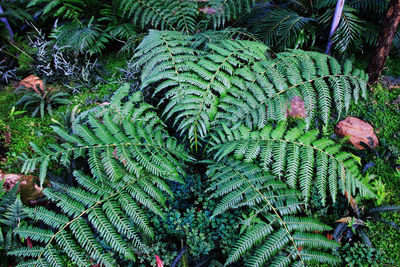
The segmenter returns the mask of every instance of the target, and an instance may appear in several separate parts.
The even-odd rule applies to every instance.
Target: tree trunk
[[[378,80],[385,65],[387,58],[389,54],[391,45],[398,28],[400,21],[400,0],[391,0],[389,4],[387,12],[383,22],[382,28],[377,42],[376,49],[368,66],[369,83],[372,84]]]

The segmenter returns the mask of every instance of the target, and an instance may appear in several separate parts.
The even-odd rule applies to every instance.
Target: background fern
[[[296,1],[258,1],[251,10],[251,15],[245,17],[242,22],[253,33],[262,41],[266,43],[272,49],[276,51],[283,51],[287,48],[296,49],[309,49],[314,46],[318,47],[321,51],[325,50],[328,39],[334,11],[337,1],[333,0],[324,0],[316,1],[298,0]],[[364,53],[366,50],[373,49],[376,44],[377,38],[384,14],[387,9],[388,1],[384,0],[347,0],[345,4],[338,28],[332,38],[332,52],[339,56],[347,56],[354,52]],[[394,42],[395,46],[398,47],[398,41],[397,37]],[[392,52],[398,55],[398,49],[393,49]]]
[[[270,9],[254,27],[253,31],[255,35],[259,40],[263,40],[267,46],[279,49],[279,51],[283,51],[287,48],[300,48],[304,45],[300,38],[302,34],[309,34],[316,29],[314,29],[315,20],[316,19],[299,15],[296,11],[288,9]]]
[[[4,179],[0,183],[0,222],[0,250],[10,251],[16,249],[20,247],[17,237],[13,230],[21,224],[26,217],[26,214],[23,210],[23,205],[21,200],[17,192],[19,188],[19,183],[12,188],[12,189],[8,191],[4,191],[3,186]]]
[[[210,24],[215,29],[225,25],[226,22],[236,19],[244,13],[249,12],[253,0],[214,0],[208,1],[203,4],[202,1],[192,1],[188,0],[180,1],[152,0],[148,1],[136,0],[121,0],[121,7],[125,14],[134,21],[134,23],[144,29],[149,28],[155,28],[163,30],[169,30],[178,31],[187,34],[195,33],[198,30],[203,31],[210,28]]]

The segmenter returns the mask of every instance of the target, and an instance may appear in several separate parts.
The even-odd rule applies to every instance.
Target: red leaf
[[[29,248],[33,248],[33,246],[29,238],[27,238],[27,244]]]

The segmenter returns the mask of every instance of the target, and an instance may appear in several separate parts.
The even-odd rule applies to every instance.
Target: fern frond
[[[185,68],[185,63],[196,60],[195,51],[190,46],[189,37],[180,33],[171,31],[158,31],[152,30],[143,40],[137,48],[136,52],[133,59],[134,64],[131,67],[138,69],[142,69],[141,74],[141,81],[142,79],[141,89],[152,83],[174,77],[183,69]],[[160,91],[166,85],[160,85],[156,92]],[[167,86],[173,85],[172,83]]]
[[[366,30],[364,26],[366,22],[357,16],[357,10],[347,6],[343,7],[343,11],[338,27],[334,33],[331,38],[333,45],[334,50],[340,54],[344,54],[347,50],[348,53],[352,48],[357,48],[359,49],[363,47],[362,38],[363,34]],[[333,16],[334,9],[328,9],[323,15],[318,18],[320,23],[325,24],[331,21]]]
[[[310,31],[315,20],[315,19],[302,16],[292,10],[284,9],[273,9],[266,13],[263,17],[254,27],[254,33],[257,38],[265,42],[268,47],[277,48],[281,51],[285,50],[287,48],[297,48],[299,35],[305,31]]]
[[[296,50],[279,54],[277,59],[270,61],[260,61],[244,69],[237,70],[232,80],[233,85],[226,94],[219,100],[220,111],[215,118],[220,121],[229,121],[229,125],[234,128],[242,124],[255,129],[263,128],[268,120],[286,120],[290,99],[295,96],[300,96],[305,104],[307,115],[305,119],[309,126],[319,112],[324,123],[328,123],[331,113],[335,108],[339,115],[346,113],[352,99],[357,100],[366,93],[366,74],[359,70],[350,68],[346,73],[342,73],[341,67],[334,58],[318,53]],[[356,90],[350,90],[350,85],[354,86]]]
[[[189,34],[195,31],[197,24],[198,5],[196,1],[182,1],[150,0],[145,1],[141,0],[126,0],[121,2],[121,8],[125,16],[132,19],[134,23],[144,29],[149,27],[156,28],[163,30],[174,30],[183,32]]]
[[[209,130],[211,123],[215,118],[218,111],[219,97],[226,94],[232,86],[231,77],[235,69],[244,65],[252,64],[256,61],[265,59],[265,55],[266,47],[258,43],[246,41],[233,41],[227,40],[218,45],[210,44],[209,48],[212,52],[201,58],[196,62],[188,62],[183,72],[171,79],[175,82],[170,90],[166,94],[165,99],[168,99],[168,103],[164,111],[166,118],[173,116],[178,129],[181,133],[187,132],[190,140],[196,144],[199,137],[205,137]]]
[[[36,6],[46,4],[43,8],[43,15],[51,13],[55,17],[60,17],[73,20],[78,18],[85,8],[85,1],[79,1],[73,0],[61,1],[57,0],[53,1],[47,0],[33,0],[29,2],[28,7]]]
[[[209,188],[213,193],[211,197],[221,198],[215,210],[213,216],[223,213],[230,209],[249,207],[256,211],[251,217],[256,223],[250,226],[247,231],[238,240],[231,251],[227,260],[226,265],[233,263],[246,254],[245,266],[277,266],[293,264],[303,264],[312,262],[336,264],[341,261],[325,252],[338,248],[339,244],[315,232],[331,230],[330,227],[312,218],[294,216],[299,212],[301,203],[298,199],[299,193],[291,192],[291,197],[288,197],[288,190],[277,181],[278,187],[273,186],[274,182],[273,178],[256,165],[229,160],[223,163],[216,163],[209,166],[208,173],[212,182]],[[232,194],[241,196],[231,203]],[[319,249],[316,252],[310,249]]]
[[[25,213],[34,220],[48,225],[49,230],[31,226],[16,228],[13,232],[22,238],[27,238],[44,244],[40,252],[28,254],[21,251],[9,252],[14,255],[23,255],[37,258],[32,264],[38,266],[44,265],[59,266],[57,254],[65,254],[77,266],[89,266],[91,259],[106,266],[115,266],[116,262],[115,256],[134,261],[136,250],[146,253],[148,249],[147,242],[154,234],[146,215],[147,211],[163,216],[162,207],[171,191],[166,181],[182,182],[183,168],[182,161],[192,160],[175,138],[168,136],[164,123],[158,118],[152,107],[141,102],[142,96],[138,93],[129,96],[129,87],[123,86],[113,96],[114,105],[101,110],[101,114],[94,115],[94,111],[88,112],[74,128],[74,133],[69,133],[59,127],[52,127],[66,143],[56,144],[44,149],[32,144],[39,157],[31,159],[26,158],[23,167],[24,171],[33,171],[40,162],[41,173],[46,177],[48,163],[44,159],[55,161],[67,167],[75,158],[82,157],[87,159],[91,174],[76,169],[73,173],[79,186],[73,187],[53,182],[51,187],[43,190],[44,195],[59,207],[59,212],[51,211],[42,207],[26,208]],[[114,253],[104,249],[104,244]]]
[[[54,39],[56,44],[60,47],[62,47],[67,50],[85,52],[87,51],[91,54],[99,54],[104,49],[110,38],[111,37],[96,25],[89,24],[85,25],[80,23],[72,22],[64,24],[57,28],[51,33],[50,37]]]
[[[214,29],[223,26],[228,22],[237,19],[238,17],[250,12],[251,8],[255,1],[253,0],[209,0],[207,5],[209,12],[205,11],[213,25]]]
[[[231,155],[238,159],[242,159],[246,162],[255,162],[266,171],[270,171],[281,180],[287,183],[290,187],[300,189],[305,200],[309,200],[312,184],[315,184],[325,206],[328,190],[333,201],[335,201],[339,185],[343,194],[347,192],[355,194],[357,189],[362,196],[374,196],[371,190],[365,185],[361,183],[361,176],[356,162],[351,154],[339,151],[341,146],[328,139],[318,139],[318,130],[306,131],[304,123],[291,129],[287,129],[286,122],[281,122],[275,127],[269,124],[259,131],[253,131],[243,126],[236,130],[232,130],[226,127],[213,133],[213,140],[210,146],[209,152],[215,160],[219,161]]]

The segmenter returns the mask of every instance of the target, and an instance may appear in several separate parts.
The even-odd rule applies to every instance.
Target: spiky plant
[[[389,213],[395,213],[400,212],[400,206],[388,205],[382,205],[368,209],[364,207],[359,208],[357,203],[353,197],[349,196],[351,209],[347,210],[347,216],[340,219],[336,221],[338,223],[335,229],[333,234],[333,238],[339,242],[347,242],[351,243],[359,241],[372,248],[372,243],[368,237],[369,225],[373,222],[380,222],[386,224],[387,226],[392,227],[399,231],[400,231],[400,227],[394,222],[383,217],[382,218],[382,214]]]
[[[22,105],[24,106],[24,109],[33,107],[32,116],[33,118],[39,113],[42,119],[47,111],[52,117],[53,113],[53,110],[56,106],[64,104],[69,104],[70,102],[67,98],[68,94],[64,92],[58,90],[54,88],[49,88],[45,83],[42,88],[37,84],[37,88],[29,87],[22,86],[18,88],[17,93],[23,96],[14,104],[15,106]]]

